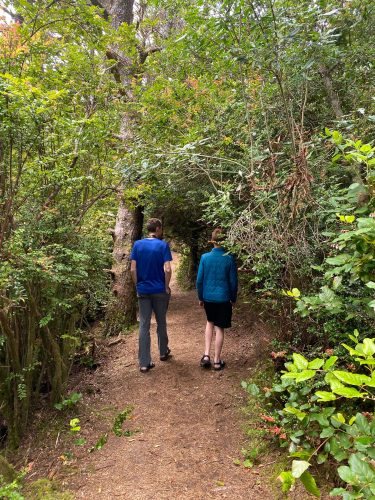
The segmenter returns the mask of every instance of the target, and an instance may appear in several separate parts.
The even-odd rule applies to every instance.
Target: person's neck
[[[148,238],[158,238],[158,236],[154,233],[149,233]]]
[[[214,244],[214,248],[221,249],[222,247],[220,245]]]

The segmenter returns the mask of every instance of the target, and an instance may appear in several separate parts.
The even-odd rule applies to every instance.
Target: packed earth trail
[[[267,342],[261,323],[247,321],[240,306],[234,313],[233,327],[226,332],[223,353],[227,366],[223,371],[203,370],[198,364],[203,353],[205,317],[203,309],[199,307],[195,292],[181,292],[173,279],[171,301],[168,314],[169,342],[173,357],[165,362],[159,361],[154,320],[151,329],[153,359],[157,366],[145,374],[140,373],[137,360],[138,335],[136,331],[111,348],[105,360],[97,370],[81,381],[77,389],[84,393],[87,384],[97,388],[96,393],[84,397],[85,410],[80,422],[84,434],[94,443],[108,427],[104,417],[107,410],[115,407],[119,412],[129,405],[133,407],[133,418],[122,425],[137,431],[128,436],[117,437],[110,432],[108,442],[99,450],[78,459],[76,471],[64,482],[76,499],[111,499],[154,500],[171,499],[192,500],[216,498],[267,500],[277,497],[267,477],[267,466],[259,472],[234,464],[235,459],[241,458],[241,448],[246,441],[244,426],[245,418],[242,408],[246,401],[246,396],[240,386],[241,380],[248,378]]]

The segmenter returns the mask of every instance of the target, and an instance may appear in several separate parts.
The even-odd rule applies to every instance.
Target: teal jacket
[[[214,248],[211,252],[203,254],[200,261],[196,284],[199,300],[209,302],[236,302],[238,285],[237,271],[237,267],[233,256],[226,253],[223,248]]]

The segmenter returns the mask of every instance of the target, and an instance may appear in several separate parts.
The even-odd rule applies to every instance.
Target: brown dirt
[[[268,343],[266,332],[260,321],[247,319],[240,308],[234,313],[234,327],[226,332],[223,354],[228,366],[221,372],[202,370],[198,365],[203,352],[204,311],[198,306],[195,292],[181,292],[173,281],[172,298],[168,315],[169,338],[173,356],[168,362],[160,362],[156,347],[155,323],[152,324],[153,356],[157,366],[146,374],[139,373],[137,358],[137,331],[123,338],[120,343],[106,348],[106,356],[97,370],[81,378],[74,389],[85,393],[80,413],[81,435],[88,439],[85,447],[70,446],[77,457],[70,464],[63,466],[59,457],[67,442],[50,445],[33,457],[35,474],[58,478],[79,499],[111,499],[154,500],[173,499],[190,500],[218,498],[267,500],[278,497],[267,474],[272,468],[250,469],[234,465],[233,460],[241,457],[240,450],[245,441],[244,428],[245,418],[241,408],[245,402],[245,395],[239,383],[248,377]],[[86,450],[95,443],[102,434],[110,429],[115,415],[129,404],[134,407],[132,420],[124,422],[123,429],[140,430],[129,436],[116,437],[111,431],[106,445],[100,450],[90,454]],[[86,394],[89,387],[92,394]]]

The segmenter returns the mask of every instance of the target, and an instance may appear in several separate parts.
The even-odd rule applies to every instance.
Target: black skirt
[[[220,328],[227,328],[231,327],[232,309],[232,304],[229,302],[222,302],[218,303],[212,302],[208,302],[204,301],[204,307],[207,317],[207,321],[215,323],[213,324]]]

